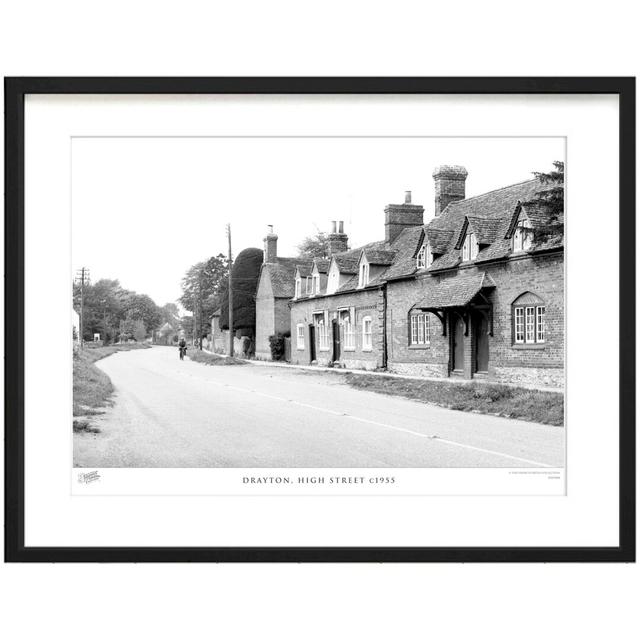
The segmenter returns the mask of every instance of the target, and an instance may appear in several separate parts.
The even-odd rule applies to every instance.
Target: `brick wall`
[[[564,375],[564,285],[563,254],[557,253],[514,259],[501,263],[462,270],[463,274],[484,271],[496,282],[496,289],[486,291],[486,296],[493,306],[493,337],[489,337],[489,362],[488,377],[497,381],[526,383],[561,387]],[[447,336],[443,336],[441,321],[430,313],[431,340],[428,346],[416,348],[409,345],[409,310],[425,293],[425,281],[434,277],[441,279],[456,277],[456,271],[438,276],[427,275],[415,280],[392,282],[387,285],[387,315],[388,367],[390,371],[411,375],[446,376],[450,372],[451,324],[447,321]],[[544,300],[546,308],[546,333],[544,345],[513,345],[512,302],[528,290]],[[469,378],[473,375],[475,338],[474,325],[470,323],[468,336],[464,337],[465,355],[463,375]]]
[[[319,334],[316,330],[316,361],[323,366],[334,360],[331,326],[332,320],[338,317],[338,310],[343,308],[354,309],[355,315],[355,350],[346,352],[344,345],[344,335],[341,340],[341,353],[337,365],[349,368],[373,370],[382,367],[384,363],[384,291],[380,288],[343,294],[317,297],[291,302],[291,330],[292,334],[291,361],[295,364],[310,364],[309,335],[309,325],[313,323],[313,312],[328,310],[329,324],[329,351],[319,351]],[[363,319],[368,316],[372,319],[372,351],[363,351]],[[303,324],[305,333],[305,349],[298,349],[296,334],[298,324]]]

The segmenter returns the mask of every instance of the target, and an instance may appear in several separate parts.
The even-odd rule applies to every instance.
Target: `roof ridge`
[[[538,181],[537,177],[532,179],[525,180],[502,187],[491,190],[478,195],[450,202],[442,213],[448,209],[450,205],[454,205],[460,203],[467,202],[496,192],[505,190],[510,188],[528,183],[532,183]]]

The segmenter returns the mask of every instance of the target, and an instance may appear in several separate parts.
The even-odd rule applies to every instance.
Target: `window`
[[[308,295],[312,293],[312,278],[308,276],[306,278],[306,294]]]
[[[315,296],[320,294],[320,278],[319,274],[314,274],[313,277],[312,292]]]
[[[297,350],[304,350],[305,346],[305,329],[304,324],[297,324]]]
[[[359,287],[361,288],[367,285],[369,281],[369,264],[364,262],[360,264],[359,281]]]
[[[295,280],[295,293],[294,297],[297,298],[301,297],[301,290],[302,288],[301,283],[301,279],[302,278],[298,277]]]
[[[362,351],[372,351],[372,322],[371,317],[367,316],[362,320]]]
[[[327,286],[327,294],[331,294],[335,292],[339,288],[340,280],[340,273],[338,268],[336,264],[334,263],[331,268],[328,275]]]
[[[319,351],[329,351],[329,329],[327,324],[325,321],[324,315],[317,317],[316,325],[317,329],[319,344]]]
[[[513,340],[514,344],[541,344],[545,343],[546,333],[545,316],[546,310],[545,304],[539,297],[532,293],[528,292],[519,297],[513,304]]]
[[[426,313],[420,313],[410,315],[410,345],[426,345],[430,344],[430,316]]]
[[[355,329],[353,324],[349,319],[343,324],[344,332],[344,350],[355,350]]]
[[[526,217],[521,216],[518,221],[513,236],[513,251],[516,252],[528,251],[531,247],[532,241],[532,234],[533,234],[530,221]]]
[[[536,343],[544,343],[545,339],[545,314],[546,308],[543,306],[536,306]]]
[[[473,260],[477,257],[478,253],[478,244],[474,233],[468,233],[465,237],[464,243],[462,249],[462,258],[463,262]]]
[[[420,249],[416,257],[416,266],[418,269],[423,268],[428,268],[433,262],[433,254],[429,245],[425,243]]]
[[[342,328],[342,344],[345,351],[355,351],[355,327],[353,323],[353,315],[355,315],[355,308],[345,309],[339,310],[339,321]]]
[[[514,307],[515,317],[515,343],[518,344],[524,343],[524,307]]]

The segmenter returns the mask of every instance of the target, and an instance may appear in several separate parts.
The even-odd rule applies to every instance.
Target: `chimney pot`
[[[269,229],[267,234],[264,239],[264,246],[263,263],[271,263],[276,262],[277,258],[277,243],[278,237],[273,231],[273,225],[267,225]]]
[[[331,233],[334,234],[336,233],[336,221],[332,221],[332,228]]]
[[[338,231],[340,234],[344,233],[344,223],[343,221],[339,221]]]
[[[411,192],[412,191],[408,190],[406,191],[405,192],[405,204],[410,204],[411,202]]]

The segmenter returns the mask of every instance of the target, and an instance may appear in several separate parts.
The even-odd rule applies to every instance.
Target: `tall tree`
[[[120,323],[129,316],[133,321],[137,320],[141,321],[147,335],[159,325],[161,318],[160,311],[152,299],[148,296],[124,289],[116,279],[101,279],[92,284],[84,284],[84,302],[83,337],[85,341],[91,341],[94,333],[99,333],[107,344],[117,338],[120,333]],[[80,307],[80,285],[74,283],[74,306],[78,311]]]
[[[195,333],[200,345],[202,337],[207,334],[210,320],[212,313],[220,305],[220,296],[228,276],[228,260],[222,253],[205,261],[194,264],[186,273],[182,280],[182,289],[183,293],[179,300],[183,307],[192,313],[195,325]]]
[[[161,320],[161,324],[163,325],[167,323],[175,330],[179,328],[180,324],[180,313],[178,307],[175,303],[167,303],[160,308]]]
[[[307,259],[311,259],[316,258],[325,259],[329,258],[330,254],[329,238],[327,233],[318,230],[314,235],[308,236],[299,244],[297,248],[299,253],[299,257]]]
[[[249,248],[240,252],[234,262],[232,269],[233,293],[233,309],[234,331],[241,330],[243,334],[251,337],[255,336],[255,325],[256,321],[255,308],[255,298],[260,271],[263,260],[263,253],[261,249],[255,248]],[[229,306],[228,291],[225,287],[222,298],[220,324],[222,329],[229,329]]]
[[[564,162],[558,161],[553,161],[554,170],[547,172],[533,172],[535,176],[540,182],[542,187],[540,191],[536,194],[539,202],[543,204],[549,215],[547,223],[536,228],[534,232],[534,240],[539,243],[545,242],[549,237],[563,235],[564,231],[564,225],[562,215],[564,211]]]

